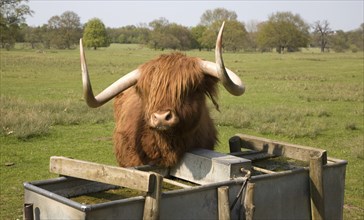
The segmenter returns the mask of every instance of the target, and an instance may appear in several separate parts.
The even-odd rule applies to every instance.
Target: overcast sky
[[[59,15],[68,10],[75,12],[79,15],[83,24],[92,18],[100,18],[107,27],[120,27],[128,25],[137,25],[141,23],[148,23],[163,16],[168,20],[188,27],[195,26],[200,22],[201,15],[207,10],[222,7],[237,13],[239,21],[247,22],[251,20],[262,21],[267,20],[269,15],[276,12],[289,11],[295,14],[300,14],[303,19],[310,24],[318,20],[328,20],[332,29],[348,31],[358,28],[364,21],[363,15],[364,1],[360,0],[351,1],[347,0],[319,1],[235,1],[135,1],[110,0],[57,0],[30,0],[28,4],[35,13],[32,17],[27,17],[27,21],[28,25],[35,26],[46,24],[51,16]]]

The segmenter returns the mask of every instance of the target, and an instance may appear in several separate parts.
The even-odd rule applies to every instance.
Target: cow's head
[[[216,107],[215,97],[216,95],[216,83],[220,80],[226,89],[233,95],[240,95],[244,93],[245,88],[240,79],[236,74],[224,67],[222,56],[222,36],[224,25],[223,24],[218,34],[215,51],[215,57],[216,63],[202,60],[198,58],[187,57],[178,53],[170,55],[163,55],[156,59],[148,62],[142,65],[137,69],[125,75],[111,85],[95,97],[93,94],[86,63],[81,38],[80,43],[81,62],[84,96],[87,103],[90,107],[99,107],[117,95],[130,87],[135,86],[136,92],[142,100],[145,115],[144,116],[145,120],[151,128],[161,131],[165,131],[178,127],[178,130],[191,129],[197,124],[202,113],[200,105],[204,103],[206,95],[211,98]]]
[[[167,55],[163,55],[156,59],[143,64],[139,69],[141,74],[135,87],[137,93],[142,100],[145,120],[151,128],[161,131],[171,130],[171,128],[177,128],[178,131],[187,131],[193,129],[194,125],[198,124],[204,109],[206,94],[215,103],[216,90],[218,79],[210,75],[205,74],[201,66],[201,59],[197,58],[188,57],[180,53],[175,53]]]

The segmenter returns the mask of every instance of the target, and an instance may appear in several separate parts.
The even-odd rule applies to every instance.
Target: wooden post
[[[26,203],[25,205],[24,203],[24,215],[23,219],[26,220],[32,220],[34,219],[33,204]]]
[[[155,181],[150,181],[150,188],[154,190],[148,192],[146,197],[145,200],[143,218],[145,220],[155,220],[159,219],[160,209],[160,204],[162,189],[163,178],[160,174],[154,173],[150,175],[154,178],[151,178]]]
[[[325,219],[325,208],[323,180],[323,166],[326,162],[326,152],[324,152],[320,154],[315,154],[311,155],[310,163],[309,166],[310,188],[311,211],[311,219],[314,220],[321,220]]]
[[[229,143],[230,153],[237,152],[241,152],[241,140],[239,136],[234,136],[229,139]]]
[[[230,216],[229,199],[229,187],[227,186],[222,186],[218,188],[218,210],[219,220],[230,220]]]
[[[246,190],[244,201],[245,217],[246,220],[253,220],[255,206],[254,203],[254,190],[255,184],[253,183],[248,183],[246,187],[247,187]]]

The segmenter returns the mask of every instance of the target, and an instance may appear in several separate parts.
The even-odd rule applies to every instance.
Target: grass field
[[[363,53],[333,53],[323,54],[307,51],[303,53],[280,54],[266,53],[224,53],[225,65],[237,73],[247,85],[246,94],[240,97],[233,97],[221,88],[219,101],[221,113],[210,108],[220,135],[220,143],[216,150],[222,152],[228,152],[227,139],[237,133],[244,133],[292,143],[326,149],[329,156],[347,160],[344,215],[345,219],[364,219],[364,197],[363,193],[364,171],[364,111],[363,107],[364,91],[363,82],[364,78]],[[20,219],[22,215],[23,191],[22,182],[45,179],[56,177],[48,171],[49,157],[54,155],[70,157],[102,163],[116,165],[112,148],[113,115],[111,103],[97,109],[89,109],[82,99],[81,76],[78,50],[54,50],[40,51],[20,49],[12,51],[1,51],[1,84],[0,157],[1,192],[0,196],[1,212],[0,219]],[[95,92],[100,91],[122,75],[134,69],[139,65],[161,53],[136,45],[114,45],[104,49],[86,51],[89,68]],[[214,60],[213,52],[187,51],[188,55],[201,57],[208,60]]]

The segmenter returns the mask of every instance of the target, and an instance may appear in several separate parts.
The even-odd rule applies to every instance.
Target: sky
[[[216,8],[222,7],[228,10],[237,12],[238,20],[246,23],[252,21],[266,21],[271,14],[277,12],[289,11],[295,14],[299,14],[307,23],[311,24],[318,20],[322,21],[327,19],[332,30],[340,30],[349,31],[359,28],[360,24],[364,22],[364,0],[333,0],[315,1],[311,0],[297,1],[267,1],[259,0],[254,1],[250,0],[218,1],[210,1],[206,0],[194,1],[190,0],[186,1],[134,1],[112,0],[29,0],[28,4],[34,12],[32,17],[28,16],[26,20],[27,24],[31,26],[45,25],[52,16],[59,15],[66,11],[72,11],[76,13],[80,16],[82,25],[92,18],[100,18],[107,27],[120,27],[128,25],[134,25],[147,24],[152,21],[161,17],[166,18],[169,22],[173,22],[188,27],[196,26],[200,21],[201,15],[207,10],[212,10]]]

